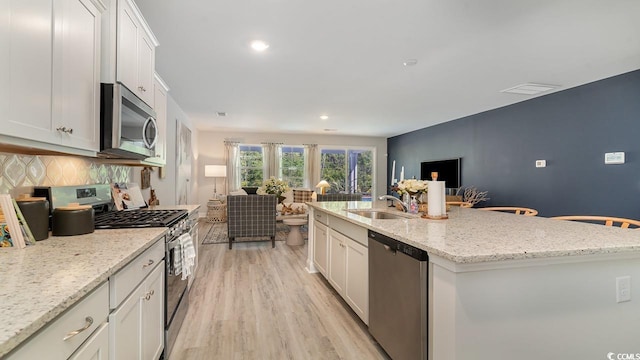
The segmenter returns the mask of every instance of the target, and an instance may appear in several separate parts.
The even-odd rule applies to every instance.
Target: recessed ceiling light
[[[226,112],[216,112],[216,115],[219,117],[223,117],[227,115]]]
[[[534,95],[561,87],[558,85],[539,84],[533,83],[526,83],[522,84],[506,89],[502,90],[499,92],[508,93],[518,94],[525,95]]]
[[[404,67],[405,66],[413,66],[417,64],[417,59],[408,59],[403,62]]]
[[[251,42],[251,47],[256,51],[260,52],[265,51],[268,47],[269,49],[269,44],[263,41],[256,40],[256,41]]]
[[[329,128],[323,130],[326,132],[335,132],[338,130],[336,129],[327,129]]]
[[[327,115],[322,115],[321,114],[320,119],[325,120],[326,120],[330,117]]]

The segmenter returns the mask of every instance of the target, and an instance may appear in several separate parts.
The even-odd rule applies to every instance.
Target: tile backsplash
[[[16,196],[21,193],[31,193],[32,186],[58,186],[92,184],[105,184],[113,182],[131,182],[132,171],[130,166],[106,164],[102,164],[89,158],[71,156],[25,155],[0,152],[0,193],[8,193]]]

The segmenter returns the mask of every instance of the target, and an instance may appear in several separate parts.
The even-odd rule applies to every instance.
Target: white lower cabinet
[[[162,238],[110,278],[110,304],[111,312],[109,316],[109,352],[111,360],[129,359],[140,360],[155,360],[159,358],[164,348],[164,282],[165,264],[164,259],[164,238]]]
[[[164,301],[163,297],[164,279],[164,261],[160,261],[152,272],[109,316],[110,328],[110,358],[114,360],[121,359],[142,359],[147,360],[158,359],[164,347],[164,329],[163,325]]]
[[[346,301],[358,315],[362,319],[365,324],[368,324],[368,299],[369,295],[368,284],[368,248],[357,242],[349,238],[346,244],[346,285],[344,297]]]
[[[349,240],[343,235],[334,231],[329,231],[329,275],[328,279],[330,283],[340,295],[344,296],[344,293],[346,285],[346,242]]]
[[[6,360],[66,359],[74,353],[88,347],[89,342],[97,341],[92,346],[101,348],[87,351],[104,354],[109,350],[104,348],[103,339],[96,339],[100,335],[95,331],[108,328],[107,319],[109,308],[109,287],[105,282],[91,293],[49,324],[40,332],[7,357]],[[85,357],[78,357],[79,360]]]
[[[362,320],[366,324],[368,324],[368,251],[367,247],[356,241],[330,228],[329,233],[329,272],[328,281],[345,300]]]
[[[68,360],[109,360],[109,340],[108,323],[104,323],[96,331]]]
[[[326,277],[328,277],[328,261],[329,257],[328,246],[328,231],[327,226],[315,220],[313,232],[313,261],[318,270]]]

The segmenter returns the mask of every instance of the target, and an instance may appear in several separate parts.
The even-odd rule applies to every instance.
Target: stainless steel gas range
[[[117,211],[110,211],[113,207],[111,201],[111,192],[110,185],[99,184],[97,185],[65,186],[61,187],[38,187],[34,189],[34,195],[47,197],[52,205],[52,210],[58,206],[63,206],[70,202],[77,202],[88,205],[92,205],[96,211],[95,220],[95,229],[102,229],[162,227],[167,227],[168,231],[165,240],[165,291],[164,302],[165,310],[164,314],[165,342],[163,358],[168,358],[187,312],[189,303],[187,287],[188,281],[182,280],[182,276],[173,268],[175,253],[178,238],[183,234],[189,232],[191,227],[186,210],[163,210],[141,209]]]

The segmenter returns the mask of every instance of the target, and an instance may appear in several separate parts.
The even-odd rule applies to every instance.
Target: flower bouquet
[[[410,196],[422,194],[427,193],[428,189],[428,185],[426,181],[422,180],[412,179],[406,179],[401,181],[392,187],[392,190],[400,195],[409,194]]]
[[[277,196],[280,203],[284,197],[281,195],[289,190],[288,183],[282,180],[277,179],[273,176],[268,179],[264,181],[262,186],[257,189],[256,193],[260,195],[273,194]]]

